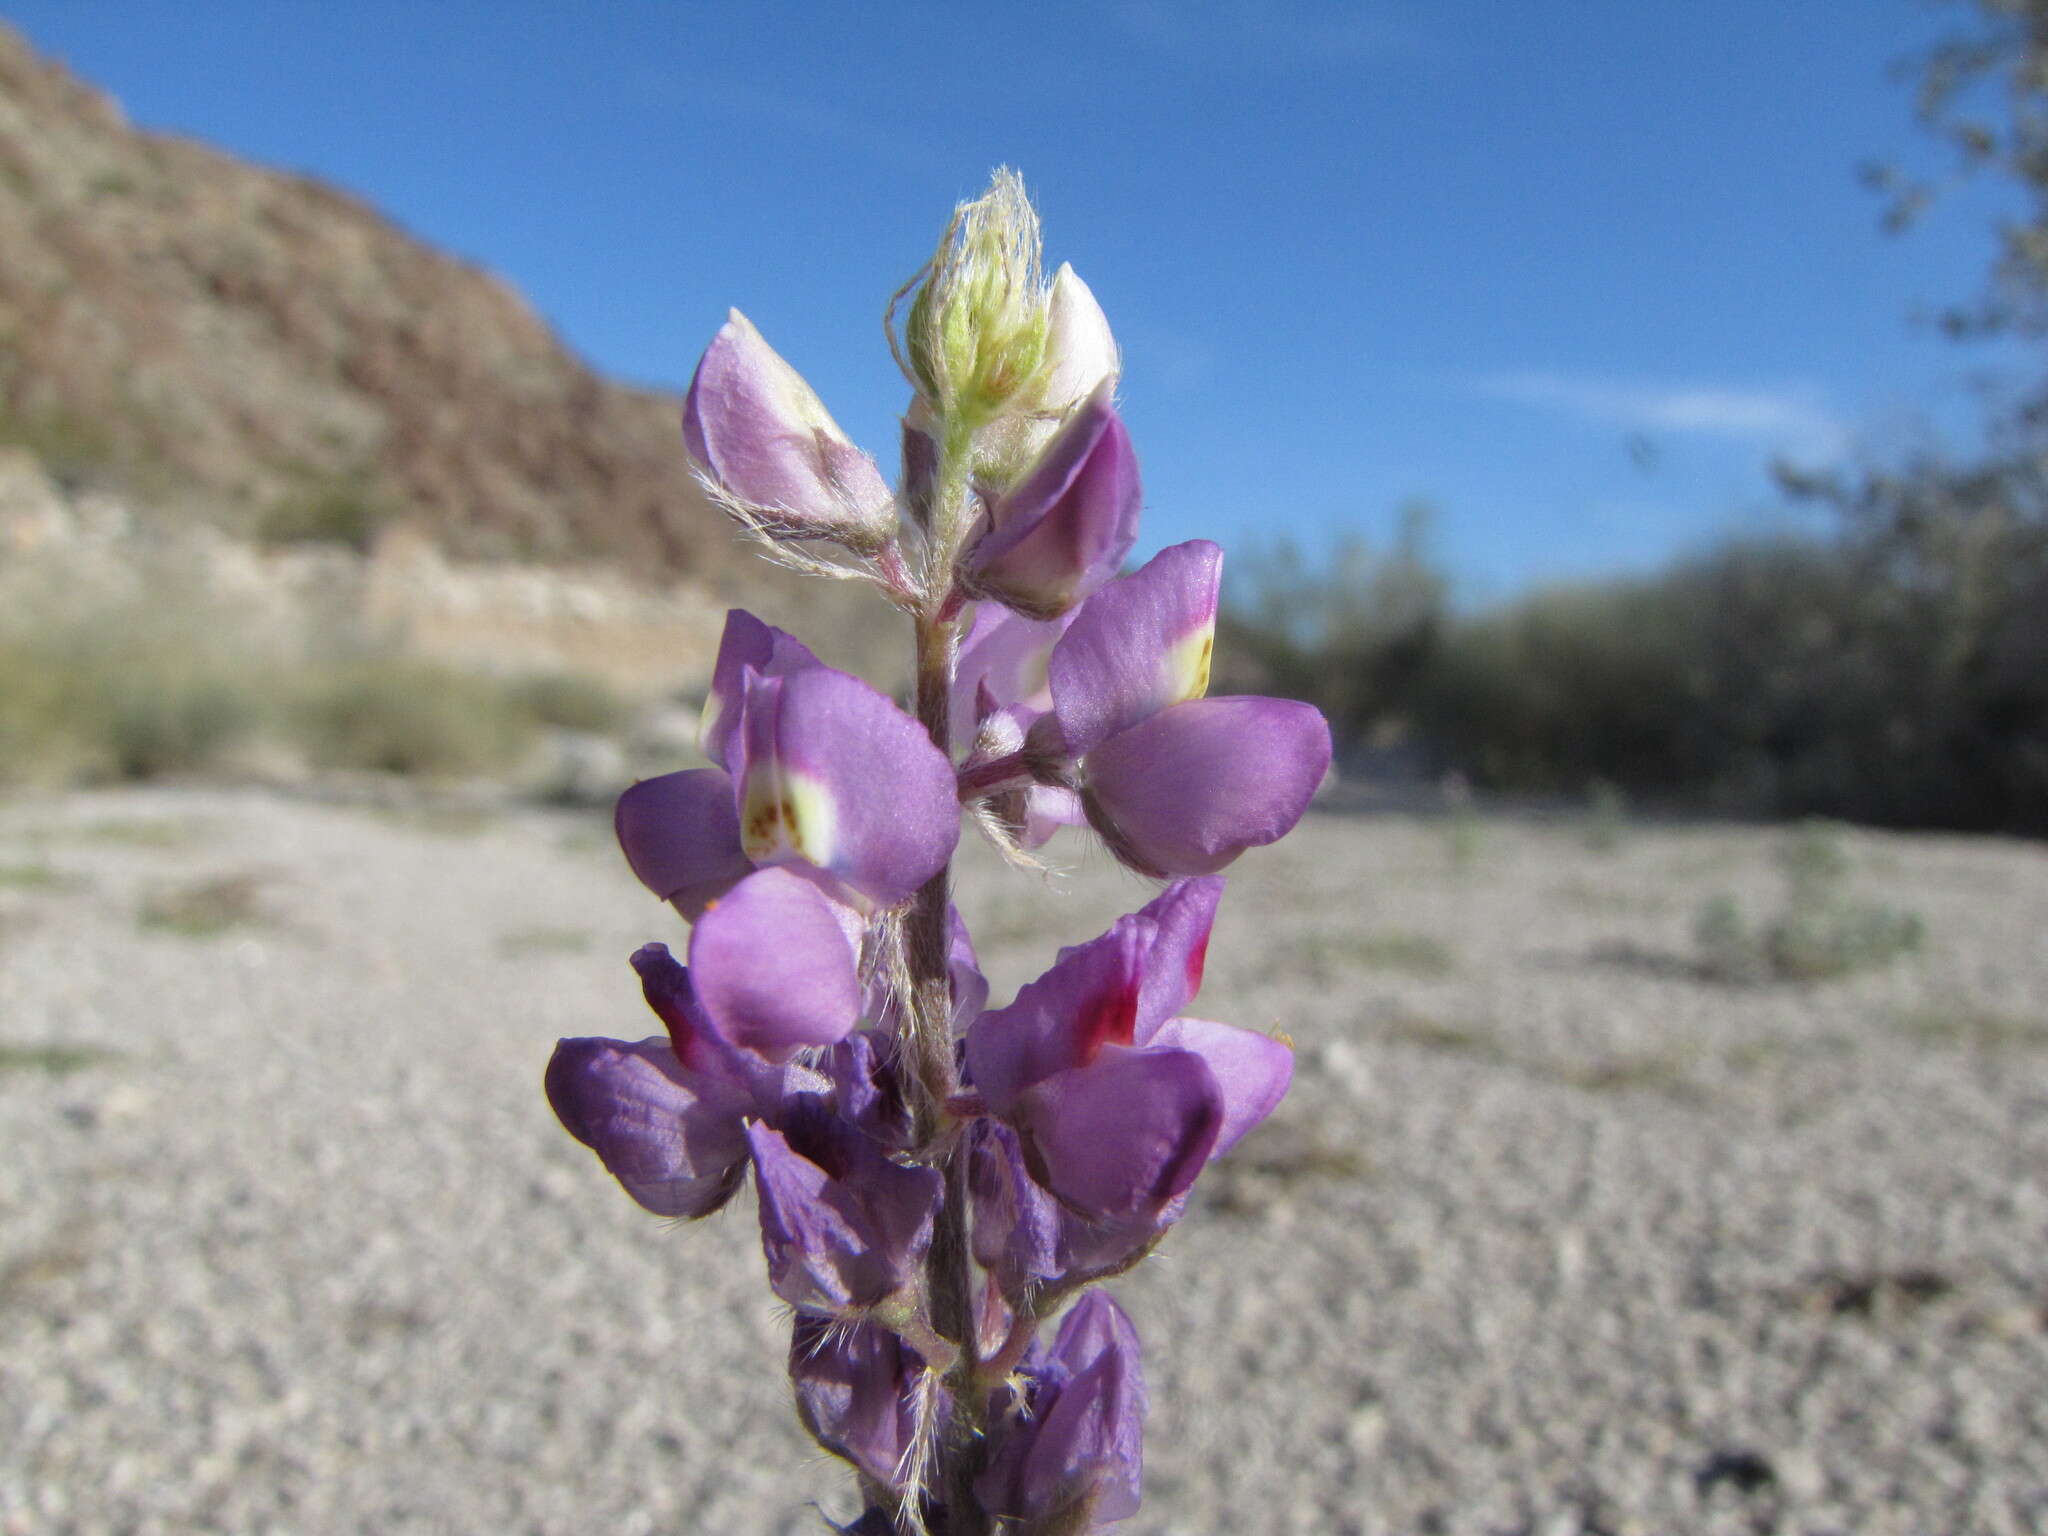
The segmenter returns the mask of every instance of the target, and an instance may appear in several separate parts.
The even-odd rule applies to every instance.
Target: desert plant
[[[803,1427],[857,1472],[856,1536],[1078,1536],[1137,1512],[1145,1398],[1135,1329],[1100,1284],[1144,1260],[1183,1212],[1197,1175],[1277,1106],[1292,1074],[1290,1047],[1255,1031],[1177,1017],[1196,992],[1227,863],[1293,828],[1329,766],[1330,733],[1316,710],[1288,699],[1207,696],[1222,554],[1203,540],[1171,547],[1119,578],[1137,531],[1137,460],[1113,401],[1118,356],[1099,307],[1069,268],[1042,281],[1036,218],[1013,174],[999,173],[987,197],[962,207],[914,288],[899,357],[914,389],[899,490],[841,434],[813,392],[736,311],[700,363],[684,409],[685,440],[702,478],[741,526],[785,564],[870,585],[912,620],[916,716],[747,613],[730,614],[704,719],[707,767],[648,778],[619,799],[615,825],[634,873],[692,923],[687,971],[658,943],[633,959],[667,1039],[561,1041],[545,1078],[556,1113],[641,1204],[666,1217],[708,1216],[753,1175],[770,1288],[796,1313],[787,1363]],[[1170,884],[1094,941],[1068,949],[1008,1006],[993,1009],[949,876],[964,817],[1019,864],[1062,823],[1086,823],[1124,866]]]
[[[1702,973],[1715,980],[1737,983],[1828,980],[1886,963],[1921,946],[1925,927],[1917,914],[1851,898],[1844,889],[1850,866],[1838,825],[1809,820],[1787,834],[1776,851],[1776,861],[1786,886],[1779,912],[1758,926],[1747,924],[1735,899],[1724,894],[1703,901],[1695,921],[1695,939]]]

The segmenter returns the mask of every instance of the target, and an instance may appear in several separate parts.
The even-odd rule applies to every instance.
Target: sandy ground
[[[1993,841],[1850,834],[1853,891],[1919,912],[1928,931],[1920,953],[1835,983],[1731,988],[1692,969],[1692,915],[1718,890],[1766,913],[1778,894],[1768,831],[1637,829],[1603,853],[1571,826],[1314,816],[1284,848],[1244,859],[1223,910],[1202,1015],[1287,1031],[1302,1053],[1297,1088],[1274,1122],[1213,1170],[1162,1257],[1118,1285],[1146,1340],[1154,1400],[1143,1533],[2021,1533],[2048,1526],[2048,849]],[[749,1207],[683,1230],[641,1214],[549,1117],[538,1078],[556,1035],[652,1033],[624,957],[680,927],[632,883],[596,822],[564,814],[379,811],[224,791],[152,790],[0,804],[0,1533],[800,1533],[850,1509],[840,1471],[805,1447],[778,1379],[786,1329],[764,1289]],[[1000,990],[1144,896],[1136,882],[1089,861],[1057,892],[976,863],[966,898]]]

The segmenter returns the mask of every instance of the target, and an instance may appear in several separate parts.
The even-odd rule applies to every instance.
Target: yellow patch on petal
[[[779,862],[792,856],[822,868],[830,865],[835,846],[836,812],[826,787],[802,774],[773,771],[766,765],[749,774],[741,809],[741,840],[744,853],[756,864]]]
[[[1186,636],[1168,650],[1162,660],[1161,680],[1166,706],[1204,697],[1209,684],[1214,641],[1214,619]]]

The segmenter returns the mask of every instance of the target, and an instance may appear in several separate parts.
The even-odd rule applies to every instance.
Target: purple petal
[[[790,1371],[802,1423],[823,1448],[844,1458],[885,1488],[900,1489],[899,1470],[916,1434],[915,1387],[927,1372],[922,1358],[886,1329],[871,1323],[848,1325],[800,1315],[796,1320],[790,1355]]]
[[[1023,988],[1008,1007],[982,1014],[970,1027],[966,1038],[966,1063],[973,1085],[996,1113],[1007,1115],[1021,1093],[1033,1084],[1092,1061],[1106,1045],[1129,1045],[1133,1039],[1140,997],[1144,950],[1151,936],[1121,922],[1095,940],[1062,949],[1051,968]]]
[[[1058,787],[1033,785],[1022,792],[1023,800],[1019,843],[1028,850],[1042,847],[1061,827],[1085,825],[1086,815],[1079,796],[1070,790]]]
[[[1286,1043],[1256,1031],[1196,1019],[1176,1018],[1159,1030],[1151,1042],[1155,1047],[1188,1050],[1203,1057],[1223,1094],[1223,1123],[1211,1156],[1220,1156],[1269,1115],[1289,1089],[1293,1068],[1293,1052]]]
[[[1061,1206],[1030,1174],[1017,1133],[996,1120],[983,1119],[975,1123],[968,1174],[974,1215],[972,1227],[975,1260],[993,1275],[1001,1292],[1011,1297],[1042,1286],[1060,1286],[1120,1269],[1153,1243],[1168,1224],[1179,1216],[1182,1202],[1172,1201],[1159,1211],[1114,1220],[1086,1219]]]
[[[1139,1510],[1142,1491],[1142,1428],[1148,1407],[1137,1336],[1126,1314],[1104,1293],[1092,1290],[1078,1302],[1063,1322],[1051,1354],[1074,1372],[1045,1416],[1025,1465],[1024,1482],[1041,1508],[1054,1509],[1085,1487],[1095,1522],[1124,1520]]]
[[[876,1305],[909,1284],[930,1243],[936,1211],[943,1194],[943,1177],[934,1169],[905,1167],[889,1161],[880,1145],[825,1113],[796,1117],[790,1129],[796,1141],[757,1121],[746,1129],[756,1174],[762,1238],[773,1290],[798,1309],[834,1313]]]
[[[1083,798],[1092,823],[1116,856],[1132,868],[1155,877],[1210,874],[1226,866],[1247,848],[1275,842],[1298,822],[1327,771],[1332,747],[1327,723],[1312,706],[1293,701],[1253,697],[1225,697],[1181,704],[1108,739],[1088,754]]]
[[[1126,1316],[1099,1290],[1082,1297],[1065,1319],[1052,1352],[1027,1370],[1032,1381],[1023,1411],[996,1428],[997,1446],[975,1488],[989,1513],[1033,1524],[1084,1515],[1086,1530],[1131,1516],[1140,1506],[1142,1475],[1142,1427],[1147,1408],[1137,1337]]]
[[[731,779],[719,768],[671,773],[636,783],[621,795],[615,809],[615,833],[634,875],[660,898],[673,903],[686,919],[694,920],[707,902],[729,890],[753,868],[740,845],[738,816]]]
[[[875,463],[851,444],[805,380],[763,340],[751,323],[735,309],[700,361],[684,404],[683,431],[689,454],[734,498],[750,507],[772,531],[796,538],[832,537],[859,549],[876,549],[889,536],[894,520],[893,498]]]
[[[862,1029],[831,1046],[821,1069],[832,1086],[834,1107],[841,1118],[885,1146],[902,1148],[912,1144],[912,1125],[900,1085],[889,1063],[894,1051],[893,1040],[880,1030]]]
[[[1115,733],[1206,692],[1220,580],[1221,550],[1209,541],[1196,540],[1164,549],[1140,570],[1105,587],[1086,603],[1050,657],[1049,671],[1054,708],[1069,752],[1078,758]]]
[[[963,586],[1032,618],[1046,620],[1064,613],[1115,575],[1136,539],[1141,492],[1136,455],[1111,400],[1113,385],[1106,379],[1066,418],[1020,481],[992,506],[988,530],[967,549],[960,570]]]
[[[952,1019],[956,1033],[963,1032],[985,1009],[989,993],[989,985],[980,967],[969,931],[956,906],[949,909],[949,963],[952,1003]]]
[[[1191,1051],[1106,1047],[1090,1065],[1058,1074],[1034,1085],[1021,1094],[1012,1118],[1023,1137],[1028,1160],[1048,1190],[1083,1216],[1118,1218],[1159,1210],[1187,1189],[1207,1161],[1223,1125],[1223,1094],[1203,1059]]]
[[[951,710],[955,750],[964,751],[972,743],[976,723],[983,713],[977,701],[984,686],[997,709],[1021,704],[1034,716],[1052,708],[1048,664],[1054,646],[1073,620],[1073,611],[1049,621],[1030,620],[995,602],[978,603],[958,656]]]
[[[720,1207],[737,1188],[747,1151],[742,1118],[753,1106],[746,1092],[718,1079],[689,1072],[679,1064],[667,1041],[657,1037],[635,1043],[586,1038],[559,1041],[544,1081],[549,1102],[567,1130],[594,1151],[635,1200],[657,1215],[698,1218]]]
[[[992,1275],[1004,1295],[1017,1295],[1060,1274],[1060,1244],[1063,1213],[1055,1201],[1031,1180],[1017,1136],[1009,1127],[991,1119],[980,1119],[970,1132],[968,1178],[973,1211],[972,1242],[974,1260]]]
[[[1200,990],[1212,926],[1225,885],[1221,878],[1209,877],[1176,881],[1138,913],[1133,920],[1146,926],[1152,938],[1144,960],[1144,974],[1133,1041],[1140,1045],[1150,1045],[1159,1026],[1179,1014]]]
[[[758,865],[802,861],[828,872],[863,900],[887,907],[905,902],[947,863],[959,836],[959,813],[954,768],[915,721],[865,682],[829,668],[815,666],[778,678],[752,676],[747,682],[742,733],[731,746],[740,793],[741,846]]]
[[[745,610],[733,609],[728,612],[700,725],[699,744],[707,759],[726,767],[729,740],[739,726],[739,710],[748,670],[774,678],[822,664],[810,650],[785,631],[766,624]]]
[[[723,1037],[770,1060],[783,1060],[802,1047],[838,1042],[857,1025],[863,1000],[854,955],[833,904],[810,880],[791,870],[770,868],[753,873],[705,910],[692,931],[689,973],[698,1004]]]

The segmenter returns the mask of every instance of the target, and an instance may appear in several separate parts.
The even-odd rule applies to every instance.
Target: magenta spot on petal
[[[1133,1045],[1139,998],[1139,987],[1135,978],[1094,997],[1084,1008],[1078,1027],[1079,1065],[1091,1063],[1105,1044]]]
[[[1206,955],[1211,935],[1205,932],[1199,940],[1189,950],[1186,962],[1188,995],[1191,999],[1200,991],[1206,963]]]

